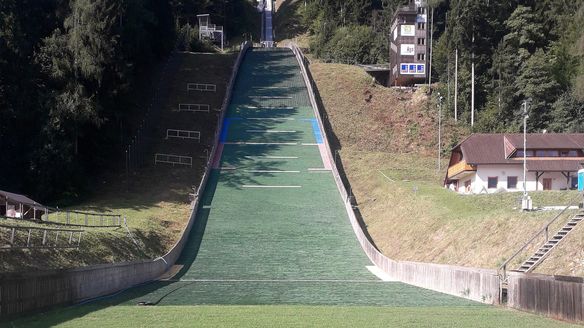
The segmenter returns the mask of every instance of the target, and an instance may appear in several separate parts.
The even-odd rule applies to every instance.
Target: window
[[[418,25],[417,26],[419,30],[424,30],[425,28],[425,23],[420,22],[416,24]]]
[[[425,60],[425,54],[421,53],[417,54],[417,60],[422,61],[420,60]]]
[[[535,155],[537,157],[545,157],[546,153],[546,151],[542,150],[536,150]]]
[[[425,14],[426,10],[426,8],[424,7],[418,7],[417,10],[418,8],[417,12],[418,10],[418,14]]]
[[[578,157],[578,151],[574,150],[563,150],[565,151],[561,151],[560,154],[561,157]]]
[[[488,177],[488,189],[496,189],[498,184],[498,177]]]
[[[578,178],[576,175],[575,177],[571,177],[571,180],[570,189],[577,189],[578,187]]]
[[[524,156],[524,152],[521,148],[521,150],[517,150],[516,155],[515,153],[515,157],[522,157]],[[531,150],[527,150],[526,153],[526,157],[533,157],[533,151]]]
[[[418,38],[417,40],[417,44],[420,45],[425,45],[425,39],[423,38]]]
[[[510,189],[516,189],[517,187],[517,180],[518,180],[516,176],[508,176],[507,179],[507,188]]]
[[[559,157],[559,151],[557,150],[549,150],[547,151],[546,152],[546,156],[549,157]]]

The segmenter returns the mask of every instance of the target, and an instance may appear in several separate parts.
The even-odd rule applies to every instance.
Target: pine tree
[[[559,89],[559,84],[554,79],[551,70],[553,66],[552,59],[542,49],[538,49],[522,66],[516,81],[516,87],[517,89],[516,96],[523,99],[531,99],[530,114],[531,121],[530,128],[534,129],[544,129],[549,125],[551,117],[550,115],[551,107],[557,96]]]

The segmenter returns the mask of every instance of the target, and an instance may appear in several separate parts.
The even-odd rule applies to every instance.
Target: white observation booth
[[[209,14],[203,14],[197,15],[199,26],[199,40],[210,40],[213,42],[220,42],[222,52],[223,51],[224,45],[224,33],[223,26],[218,26],[211,23],[210,16]]]

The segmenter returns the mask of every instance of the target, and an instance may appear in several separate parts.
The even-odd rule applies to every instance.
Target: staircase
[[[519,267],[516,271],[527,273],[535,269],[558,244],[584,219],[584,210],[580,210],[577,214],[570,219],[554,236],[546,241],[534,254]]]

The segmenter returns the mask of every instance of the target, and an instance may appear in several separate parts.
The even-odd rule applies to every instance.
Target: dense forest
[[[529,99],[529,131],[584,132],[584,27],[584,3],[578,1],[548,0],[429,0],[429,13],[433,13],[433,81],[442,95],[447,95],[446,106],[449,116],[453,118],[454,70],[455,51],[458,50],[458,108],[461,124],[470,124],[471,100],[471,64],[475,64],[475,121],[472,130],[476,132],[518,132],[522,121],[521,104],[525,99]],[[310,33],[310,51],[324,61],[348,63],[380,63],[388,61],[391,18],[399,5],[407,4],[409,0],[308,0],[307,6],[299,8],[305,27]]]
[[[145,77],[175,49],[179,32],[196,23],[196,14],[209,12],[220,25],[223,20],[228,34],[238,35],[240,26],[249,25],[249,17],[241,14],[255,10],[248,0],[215,1],[206,0],[1,0],[0,5],[0,173],[0,189],[25,193],[44,201],[77,198],[101,174],[121,166],[127,131],[126,126],[131,126],[132,110],[142,105],[130,94],[140,78]]]
[[[139,82],[174,50],[194,50],[201,45],[193,38],[197,13],[211,13],[215,23],[224,25],[228,36],[235,41],[257,36],[259,22],[253,15],[253,0],[1,0],[0,5],[0,172],[0,188],[25,193],[45,201],[77,197],[100,173],[120,168],[129,127],[140,104],[131,93]],[[429,2],[433,13],[433,82],[442,95],[448,95],[445,109],[451,118],[453,108],[454,52],[459,51],[459,104],[460,124],[469,124],[471,101],[471,64],[475,65],[476,79],[474,131],[519,131],[521,119],[520,107],[523,100],[530,99],[529,129],[533,131],[584,132],[584,28],[584,3],[561,0],[434,0]],[[409,0],[307,0],[299,8],[303,24],[310,35],[310,51],[325,62],[366,63],[388,62],[391,19],[396,8]]]

